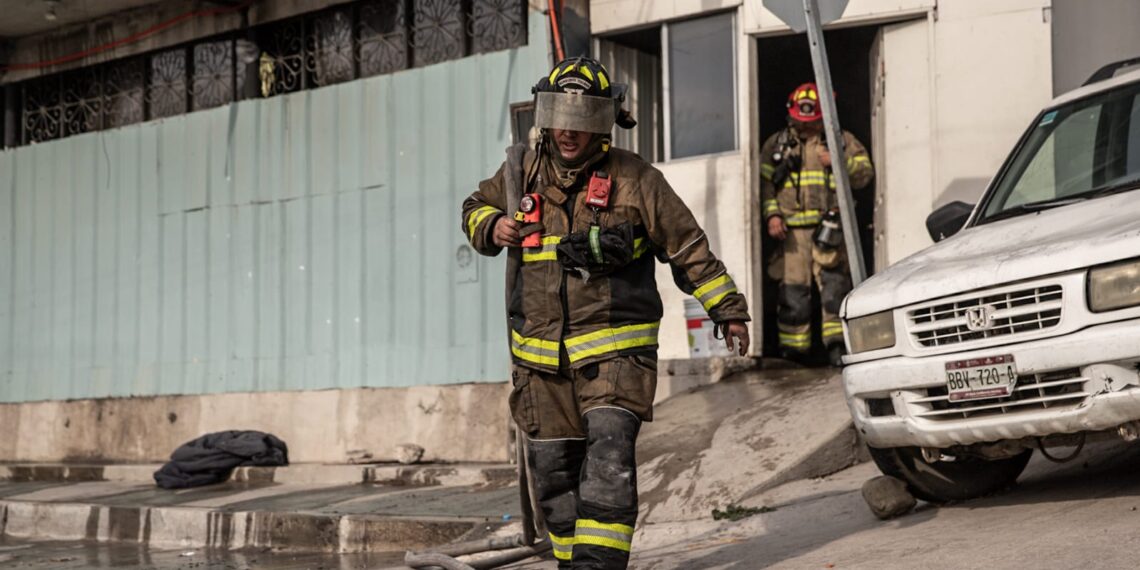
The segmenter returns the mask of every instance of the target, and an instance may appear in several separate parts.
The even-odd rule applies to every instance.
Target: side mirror
[[[933,212],[926,219],[927,230],[934,242],[939,242],[955,234],[962,229],[973,210],[974,205],[956,201],[944,205]]]

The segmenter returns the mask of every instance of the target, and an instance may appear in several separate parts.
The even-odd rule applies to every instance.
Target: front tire
[[[882,448],[868,447],[871,457],[882,472],[886,475],[898,478],[905,482],[909,491],[917,498],[936,503],[967,500],[992,494],[1013,484],[1025,468],[1032,455],[1032,450],[1027,450],[1015,456],[1003,459],[989,460],[972,457],[959,457],[954,461],[939,461],[931,464],[924,460],[920,449],[916,447]]]

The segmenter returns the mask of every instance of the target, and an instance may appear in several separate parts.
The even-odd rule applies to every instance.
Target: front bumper
[[[1064,336],[964,352],[925,357],[896,357],[850,365],[843,370],[845,393],[856,427],[870,446],[877,447],[918,446],[940,448],[1037,436],[1109,429],[1140,418],[1140,375],[1136,372],[1140,356],[1140,319],[1090,327]],[[1003,406],[988,400],[965,404],[964,412],[933,411],[930,396],[945,386],[945,362],[1005,354],[1014,354],[1020,382],[1040,382],[1044,386],[1063,383],[1064,395],[1051,396],[1043,390],[1026,404]],[[1055,377],[1067,378],[1055,383]]]

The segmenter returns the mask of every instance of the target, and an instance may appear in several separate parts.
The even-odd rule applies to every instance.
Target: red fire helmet
[[[789,115],[792,119],[803,122],[812,122],[822,119],[822,114],[818,90],[815,83],[808,82],[801,85],[794,90],[788,97],[787,106]]]

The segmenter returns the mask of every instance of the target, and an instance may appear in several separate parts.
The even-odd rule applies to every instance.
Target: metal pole
[[[807,33],[823,115],[825,130],[829,143],[829,149],[832,160],[832,171],[842,219],[842,227],[846,246],[853,285],[858,285],[867,277],[855,214],[854,204],[847,172],[843,144],[843,138],[837,115],[828,60],[817,0],[803,0],[807,27]]]

